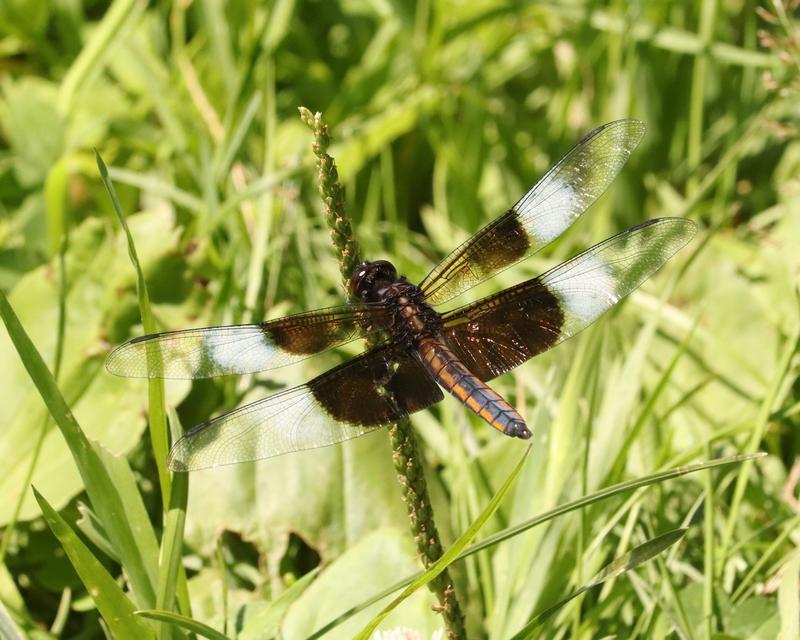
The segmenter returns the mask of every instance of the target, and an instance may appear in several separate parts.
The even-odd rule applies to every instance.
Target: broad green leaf
[[[1,88],[0,101],[0,129],[5,131],[13,151],[12,162],[16,176],[21,184],[30,187],[43,184],[48,172],[62,154],[64,146],[64,123],[58,112],[56,86],[42,79],[28,77],[17,81],[7,80]]]
[[[774,597],[756,596],[743,601],[729,605],[729,610],[724,618],[724,629],[731,634],[750,640],[772,640],[778,637],[780,627],[783,621],[780,615]],[[698,633],[702,627],[700,621],[695,627]],[[718,599],[722,599],[722,596],[718,595]]]
[[[351,546],[339,557],[321,571],[314,581],[290,607],[281,629],[281,637],[290,640],[307,639],[326,622],[336,618],[369,595],[378,587],[391,584],[399,575],[403,575],[419,566],[416,550],[405,529],[378,528]],[[418,631],[423,638],[429,638],[442,625],[441,616],[433,612],[432,607],[437,600],[425,590],[420,590],[389,614],[381,628],[405,627]],[[385,605],[386,600],[377,603],[337,627],[329,637],[352,638]]]
[[[232,634],[241,622],[238,615],[242,607],[259,597],[243,585],[231,579],[231,572],[237,570],[225,563],[223,549],[219,549],[223,557],[217,556],[187,580],[188,597],[191,604],[191,618],[208,626],[226,634]],[[259,571],[245,565],[243,569],[249,574],[248,580],[258,581]]]
[[[99,611],[115,638],[122,640],[133,640],[153,638],[153,629],[134,615],[135,607],[103,565],[98,561],[70,527],[34,488],[34,493],[49,527],[61,543],[70,560],[97,606]]]
[[[0,7],[0,30],[15,35],[21,39],[28,38],[33,36],[42,37],[46,28],[51,5],[45,0],[6,0]]]
[[[244,621],[241,631],[237,636],[238,640],[269,640],[278,636],[282,622],[285,617],[290,606],[302,595],[319,573],[318,567],[302,577],[275,598],[269,602],[256,602],[246,606],[243,613]]]

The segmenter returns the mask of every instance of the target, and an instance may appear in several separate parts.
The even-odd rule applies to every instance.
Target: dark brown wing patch
[[[309,382],[308,386],[322,409],[334,419],[349,424],[367,426],[392,422],[437,403],[443,398],[443,394],[432,378],[413,355],[399,352],[391,346],[375,348],[355,361],[351,361]]]
[[[587,135],[574,147],[506,213],[484,227],[454,250],[423,279],[420,286],[430,304],[435,305],[445,302],[501,270],[541,249],[560,235],[607,189],[644,135],[645,125],[637,120],[619,120],[599,127]]]
[[[292,364],[317,353],[348,342],[387,324],[387,311],[385,306],[378,304],[359,304],[334,307],[301,313],[258,324],[224,326],[182,330],[138,337],[119,346],[110,355],[106,364],[108,370],[117,376],[186,379],[253,373]]]
[[[551,347],[558,341],[564,320],[564,313],[557,298],[537,280],[531,280],[465,307],[445,317],[444,337],[455,354],[472,373],[482,380],[488,381],[510,370]]]
[[[691,221],[677,218],[662,218],[639,224],[596,245],[538,277],[467,306],[445,314],[443,333],[451,348],[474,374],[484,380],[490,380],[583,330],[648,278],[693,237],[696,227]]]
[[[319,376],[308,383],[273,395],[242,407],[194,427],[175,443],[169,455],[169,465],[175,471],[187,471],[267,458],[291,452],[327,446],[363,435],[440,401],[444,395],[431,377],[412,355],[400,353],[388,346],[378,347]]]
[[[349,314],[345,314],[338,308],[297,315],[262,323],[262,330],[275,346],[288,354],[297,355],[310,355],[318,353],[357,336],[360,329],[367,327],[367,317],[369,316],[373,326],[385,325],[386,308],[375,305],[367,311],[361,311],[354,306]],[[363,330],[363,335],[368,332]]]

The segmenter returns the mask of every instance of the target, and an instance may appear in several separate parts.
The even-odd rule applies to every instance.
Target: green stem
[[[354,238],[349,218],[345,212],[345,200],[344,189],[339,182],[335,161],[327,152],[330,142],[329,132],[320,112],[313,114],[303,106],[299,108],[301,119],[314,131],[314,141],[312,148],[316,157],[316,163],[318,170],[319,190],[323,201],[324,211],[332,242],[338,258],[340,271],[345,289],[356,265],[361,261],[359,248]]]
[[[393,451],[393,458],[409,516],[411,530],[426,570],[442,556],[442,546],[434,518],[416,437],[409,420],[405,419],[391,425],[389,430]],[[301,118],[314,132],[313,150],[317,160],[319,187],[324,205],[324,212],[338,260],[342,279],[346,289],[348,281],[355,267],[361,260],[361,253],[353,235],[351,224],[345,212],[344,190],[339,181],[334,159],[326,153],[330,143],[329,131],[320,113],[312,113],[304,107],[299,108]],[[464,620],[449,573],[446,569],[428,585],[439,601],[438,609],[444,617],[449,639],[466,639]]]
[[[687,150],[690,172],[690,176],[687,182],[687,191],[690,195],[697,189],[699,182],[695,173],[702,161],[702,142],[704,98],[706,87],[706,74],[711,46],[713,39],[713,31],[717,6],[717,0],[704,0],[701,6],[700,24],[698,37],[702,47],[695,59],[692,79]]]

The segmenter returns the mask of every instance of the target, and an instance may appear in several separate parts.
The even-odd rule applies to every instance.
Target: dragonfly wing
[[[112,374],[129,377],[188,379],[252,373],[288,365],[347,342],[377,329],[384,320],[387,309],[381,304],[346,305],[302,313],[258,324],[224,326],[174,331],[134,338],[116,348],[108,357],[106,367]]]
[[[187,471],[267,458],[291,452],[322,447],[360,436],[440,401],[443,396],[441,390],[413,354],[400,353],[390,344],[373,349],[321,375],[307,383],[242,407],[193,428],[175,443],[169,455],[170,468],[177,471]]]

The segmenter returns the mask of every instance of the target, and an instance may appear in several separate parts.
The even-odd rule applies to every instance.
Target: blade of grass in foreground
[[[170,184],[148,175],[130,170],[112,166],[109,170],[110,177],[118,183],[126,184],[159,196],[191,211],[197,214],[205,213],[205,203],[195,196]]]
[[[524,464],[531,450],[530,444],[515,467],[499,490],[476,520],[430,568],[417,578],[396,598],[383,609],[356,637],[357,640],[367,640],[387,615],[412,594],[432,581],[452,564],[469,543],[477,534],[489,518],[495,513],[522,470]]]
[[[778,590],[778,603],[781,621],[781,638],[800,637],[800,584],[798,577],[800,570],[800,552],[795,551],[794,556],[785,566]]]
[[[185,576],[181,563],[187,500],[188,502],[189,474],[185,473],[179,473],[174,475],[171,488],[170,501],[164,522],[164,531],[162,536],[160,556],[161,560],[156,605],[156,609],[167,610],[172,607],[176,596],[176,587],[185,584]],[[175,436],[180,435],[181,431],[179,420],[176,412],[170,409],[170,421],[174,428]],[[178,597],[183,613],[189,614],[189,599]],[[159,635],[164,637],[163,629],[159,629]]]
[[[142,610],[134,612],[136,615],[162,622],[169,623],[211,640],[230,640],[230,638],[207,625],[191,618],[178,614],[170,612],[158,610]]]
[[[538,614],[510,640],[526,640],[535,636],[534,631],[560,608],[571,600],[585,592],[646,562],[677,542],[685,535],[687,528],[682,528],[667,532],[638,546],[614,560],[600,571],[593,581],[582,587],[552,606]]]
[[[170,476],[165,464],[169,448],[168,444],[164,398],[164,384],[162,379],[152,378],[148,380],[148,420],[150,435],[159,476],[163,507],[166,511],[170,498]],[[156,333],[157,329],[150,304],[149,296],[133,238],[109,177],[108,170],[99,153],[95,151],[96,162],[104,185],[109,194],[114,209],[127,239],[129,256],[137,277],[137,294],[144,331],[148,334]]]
[[[176,590],[181,594],[186,593],[186,579],[180,564],[182,551],[183,533],[188,495],[188,474],[178,474],[174,480],[165,465],[169,446],[163,380],[151,377],[148,381],[148,423],[156,462],[158,470],[164,511],[164,533],[160,555],[159,576],[155,603],[158,609],[169,610],[174,606]],[[146,283],[136,249],[134,240],[122,211],[106,166],[99,153],[95,152],[96,160],[104,185],[108,192],[114,209],[126,236],[129,255],[137,277],[137,293],[143,327],[146,333],[155,333],[157,329],[153,315]],[[158,629],[158,638],[166,637],[167,627],[161,624]],[[182,608],[188,613],[189,599],[181,596]]]
[[[140,606],[155,602],[155,584],[157,572],[157,559],[144,548],[141,532],[135,532],[127,516],[131,513],[131,505],[125,502],[131,498],[123,495],[114,479],[115,473],[107,467],[99,453],[100,446],[90,442],[72,414],[51,373],[25,331],[4,294],[0,290],[0,315],[22,362],[70,449],[94,510],[103,526],[123,566],[135,600]],[[137,526],[151,527],[147,518],[144,523],[136,523]]]
[[[152,628],[134,615],[134,606],[114,579],[80,539],[74,531],[34,488],[34,494],[48,525],[63,547],[72,565],[82,580],[114,638],[137,640],[154,637]]]
[[[0,637],[6,640],[24,640],[22,632],[12,618],[2,600],[0,600]]]
[[[555,508],[517,525],[499,532],[465,549],[455,560],[460,560],[542,524],[556,517],[623,493],[685,475],[703,470],[765,457],[766,453],[758,452],[751,454],[735,455],[679,467],[615,485]],[[423,574],[419,572],[395,584],[342,614],[313,633],[307,640],[315,640],[354,615],[398,590],[410,584]]]
[[[761,441],[770,422],[770,416],[777,399],[781,393],[786,394],[792,385],[785,385],[786,376],[791,375],[793,358],[798,349],[800,341],[800,336],[796,333],[786,340],[772,383],[766,391],[758,413],[754,422],[750,437],[744,448],[755,451]],[[730,509],[716,558],[717,564],[715,575],[722,575],[723,568],[728,559],[728,552],[733,542],[735,530],[740,521],[739,510],[743,502],[746,488],[749,482],[753,464],[748,462],[740,468],[730,505]]]

